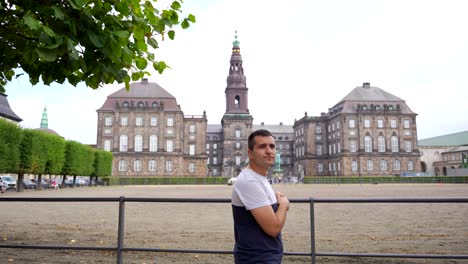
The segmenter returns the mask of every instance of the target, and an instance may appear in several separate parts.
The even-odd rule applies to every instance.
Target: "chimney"
[[[367,83],[363,83],[363,88],[370,88],[370,83],[366,82]]]
[[[281,122],[278,124],[281,126],[284,124]]]
[[[143,78],[141,82],[141,83],[146,84],[148,84],[148,79],[147,78]]]
[[[261,126],[264,126],[264,122],[261,122]]]

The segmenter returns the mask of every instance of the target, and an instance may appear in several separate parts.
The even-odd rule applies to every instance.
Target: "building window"
[[[173,117],[167,117],[167,122],[166,123],[168,127],[170,127],[174,126],[174,121]]]
[[[322,155],[322,145],[316,145],[316,154],[318,155]]]
[[[149,161],[148,170],[151,171],[156,171],[157,165],[155,160],[151,160]]]
[[[350,140],[350,152],[354,153],[357,152],[357,142],[354,140]]]
[[[404,130],[404,135],[407,136],[411,136],[411,130]]]
[[[127,169],[127,164],[125,160],[120,160],[119,163],[119,171],[126,171]]]
[[[332,170],[332,165],[333,164],[329,163],[329,172],[333,171]]]
[[[124,116],[121,117],[121,123],[120,121],[121,125],[122,126],[127,126],[128,124],[128,117]]]
[[[142,135],[135,135],[135,142],[134,151],[137,152],[142,152],[143,143],[143,139]]]
[[[139,116],[137,116],[135,121],[135,125],[138,126],[143,126],[143,117]]]
[[[189,126],[189,132],[191,133],[195,133],[196,131],[196,126],[192,124],[192,125]]]
[[[152,152],[157,152],[158,144],[158,137],[155,135],[151,135],[149,139],[149,151]]]
[[[171,172],[169,171],[173,171],[173,162],[171,161],[166,161],[166,171]]]
[[[213,174],[211,175],[216,176],[218,175],[218,172],[216,168],[213,168],[212,172]]]
[[[317,134],[320,134],[321,132],[321,126],[316,126],[316,129],[315,130]]]
[[[195,171],[195,164],[193,163],[189,163],[189,171],[190,173],[194,173]]]
[[[403,122],[404,128],[406,129],[410,128],[410,120],[408,119],[404,119]]]
[[[408,165],[407,163],[408,167],[408,171],[412,171],[414,169],[413,166],[413,161],[408,161]]]
[[[337,152],[340,153],[341,153],[341,145],[339,141],[337,144]]]
[[[332,131],[335,131],[335,125],[336,124],[332,123]]]
[[[122,152],[126,152],[128,149],[128,136],[126,135],[121,135],[120,138],[119,150]]]
[[[209,150],[210,148],[210,144],[208,142],[206,145],[206,149]]]
[[[400,169],[400,162],[397,158],[394,162],[394,170],[399,171]]]
[[[208,156],[207,161],[207,165],[211,164],[210,163],[210,158]]]
[[[189,155],[195,155],[195,144],[190,144],[189,147]]]
[[[235,136],[236,138],[240,138],[241,136],[241,130],[240,129],[236,129],[235,132]]]
[[[379,128],[383,128],[384,126],[384,120],[380,119],[378,119],[377,122],[377,127]]]
[[[352,166],[352,171],[355,172],[358,170],[358,162],[353,160],[351,164]]]
[[[322,163],[318,163],[318,172],[321,173],[323,172],[323,164]]]
[[[152,105],[152,107],[155,107],[153,108],[158,107],[158,103],[157,102],[153,102]]]
[[[107,151],[111,151],[111,140],[104,140],[104,150]]]
[[[387,161],[385,160],[380,160],[380,170],[382,171],[386,171],[387,169]]]
[[[319,141],[321,140],[321,134],[317,134],[316,136],[316,140]]]
[[[391,139],[391,146],[392,152],[399,152],[398,142],[398,138],[396,136],[392,136]]]
[[[372,140],[370,136],[365,136],[364,139],[365,148],[365,152],[372,152]]]
[[[378,136],[378,151],[381,152],[385,152],[385,140],[384,136]]]
[[[213,164],[215,164],[216,166],[217,162],[217,157],[213,157]]]
[[[167,140],[166,143],[166,151],[169,152],[173,152],[173,141],[171,140]]]
[[[373,169],[373,164],[372,160],[367,160],[367,169],[368,171],[372,171]]]
[[[240,142],[236,142],[235,147],[236,151],[237,150],[241,149],[241,145]]]
[[[371,123],[369,119],[365,119],[364,122],[364,127],[366,128],[370,128],[371,124],[370,126]]]
[[[142,167],[142,163],[141,160],[135,160],[134,163],[134,171],[141,171]]]
[[[157,116],[151,116],[150,121],[150,125],[153,126],[157,126]]]
[[[240,165],[241,163],[241,156],[236,156],[235,159],[235,163],[236,165]]]
[[[355,128],[355,120],[353,119],[349,119],[348,124],[349,128]]]
[[[215,142],[213,145],[213,149],[217,149],[217,144]]]
[[[105,134],[111,134],[112,130],[108,128],[107,127],[104,131]]]
[[[405,141],[405,151],[408,152],[412,152],[412,146],[411,141]]]
[[[391,119],[390,122],[390,127],[393,128],[397,128],[397,120],[395,119]]]
[[[340,129],[340,125],[339,120],[336,124],[336,129],[339,130]]]
[[[105,119],[105,126],[112,126],[112,117],[110,116],[106,116]]]

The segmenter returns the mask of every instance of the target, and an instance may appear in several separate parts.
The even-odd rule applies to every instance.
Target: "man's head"
[[[255,137],[258,136],[266,137],[268,136],[272,136],[271,132],[267,130],[261,129],[259,130],[257,130],[251,133],[248,138],[248,149],[251,151],[253,151],[255,143]]]
[[[270,131],[264,130],[257,130],[250,135],[248,139],[248,145],[249,167],[253,170],[259,174],[266,176],[267,172],[270,167],[274,165],[275,161],[276,150],[275,141]]]

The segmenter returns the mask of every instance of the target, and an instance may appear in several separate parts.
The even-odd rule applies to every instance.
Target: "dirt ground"
[[[320,204],[315,206],[316,252],[443,254],[468,254],[468,203],[450,204]],[[115,247],[117,242],[118,203],[105,202],[0,202],[0,244],[15,245],[62,245]],[[232,250],[234,241],[231,207],[226,203],[144,203],[128,202],[125,206],[125,230],[124,247],[140,248]],[[397,197],[468,197],[468,185],[428,184],[324,185],[290,185],[276,184],[274,189],[282,192],[290,198],[331,198],[372,197],[376,198]],[[70,189],[16,192],[3,193],[0,197],[117,197],[230,198],[231,186],[132,186],[110,187],[85,187]],[[116,255],[113,251],[45,250],[24,250],[0,248],[0,263],[116,263]],[[310,252],[310,235],[309,204],[291,204],[283,234],[285,252]],[[123,263],[233,263],[232,255],[138,252],[124,252]],[[318,257],[316,263],[467,263],[467,260],[344,258]],[[285,256],[282,263],[311,263],[310,257]]]

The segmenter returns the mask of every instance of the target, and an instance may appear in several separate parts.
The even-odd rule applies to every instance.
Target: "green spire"
[[[237,40],[237,29],[235,32],[235,40],[233,42],[233,48],[239,48],[240,41]]]
[[[40,127],[41,128],[48,128],[48,119],[46,106],[45,105],[44,110],[42,116]]]

